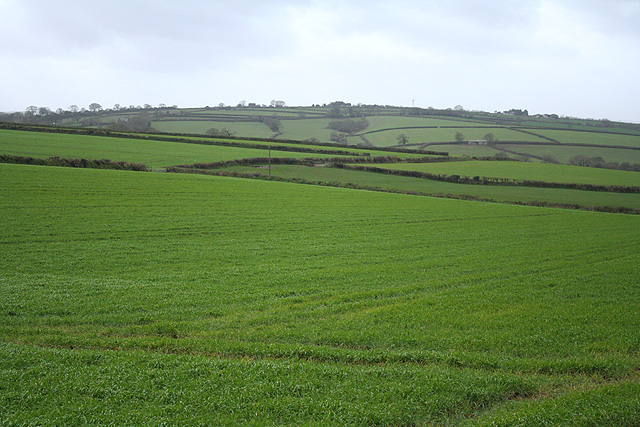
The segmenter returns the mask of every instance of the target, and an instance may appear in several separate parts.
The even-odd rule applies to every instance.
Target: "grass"
[[[301,119],[297,120],[281,120],[282,130],[282,135],[277,137],[283,139],[303,140],[313,138],[315,138],[322,142],[331,142],[331,133],[336,131],[328,128],[328,124],[335,119]]]
[[[426,172],[434,174],[470,176],[479,176],[550,182],[578,183],[613,186],[640,186],[640,173],[636,172],[591,168],[566,165],[519,162],[491,161],[466,161],[462,162],[432,163],[397,163],[385,165],[381,164],[375,166],[392,169]]]
[[[430,118],[420,117],[392,116],[368,116],[369,125],[365,131],[365,132],[382,129],[403,127],[420,126],[479,126],[477,127],[490,126],[474,121],[457,120],[441,117],[428,117]]]
[[[453,156],[482,157],[491,157],[501,152],[489,146],[481,145],[453,144],[435,144],[426,147],[426,150],[439,151],[444,151]],[[508,153],[506,153],[510,157],[516,157]]]
[[[47,133],[5,130],[0,130],[0,153],[5,154],[43,158],[54,156],[76,158],[99,159],[105,158],[116,161],[125,161],[142,163],[155,168],[171,165],[201,163],[239,159],[249,157],[268,157],[268,150],[179,143],[175,142],[155,141],[147,141],[135,139]],[[329,157],[326,155],[272,150],[272,157]]]
[[[640,424],[640,351],[639,216],[483,203],[276,182],[196,175],[59,168],[0,164],[0,376],[0,425],[394,425],[499,426],[576,425],[632,426]],[[158,166],[265,156],[267,151],[128,139],[9,131],[1,130],[0,153],[42,157],[109,158]],[[501,201],[539,201],[640,208],[639,195],[553,189],[467,185],[331,168],[276,165],[272,175],[407,191],[469,195]],[[637,185],[636,173],[529,163],[462,162],[405,166],[412,168],[438,168],[448,174],[502,176],[521,179],[568,180],[599,184]],[[304,133],[306,120],[281,121],[289,133]],[[309,153],[274,152],[274,156],[312,157]],[[264,169],[237,167],[229,170],[266,174]],[[394,116],[395,123],[410,123],[412,118]]]
[[[572,420],[571,407],[589,406],[582,419],[603,421],[602,414],[621,414],[608,423],[637,422],[637,382],[633,376],[638,368],[640,295],[637,279],[640,217],[470,202],[206,176],[0,165],[0,208],[1,282],[0,307],[0,415],[4,423],[52,425],[97,424],[173,424],[366,425],[465,424],[478,415],[501,421],[514,398],[531,402],[517,410],[541,414],[552,404],[560,420]],[[601,380],[613,386],[597,388]],[[577,388],[592,392],[571,394]]]
[[[248,137],[269,138],[274,134],[265,124],[257,122],[241,122],[209,121],[198,121],[178,120],[174,121],[166,120],[152,122],[152,127],[156,129],[160,132],[175,133],[202,134],[206,134],[207,130],[214,128],[220,129],[224,128],[240,136]]]
[[[501,143],[500,147],[517,152],[540,156],[548,155],[563,163],[568,163],[573,156],[580,155],[584,155],[590,157],[601,157],[608,162],[619,162],[640,163],[640,150],[633,150],[608,148],[573,146],[556,146],[534,145],[502,145]],[[450,150],[448,145],[445,151]],[[439,148],[444,146],[435,146]]]
[[[366,138],[373,144],[377,146],[389,146],[398,144],[396,137],[401,133],[405,134],[409,139],[409,143],[422,143],[451,142],[455,141],[455,136],[457,132],[463,133],[465,139],[478,140],[483,139],[487,133],[493,133],[498,140],[507,141],[544,141],[542,138],[508,129],[501,128],[481,127],[476,128],[445,128],[423,129],[395,129],[387,131],[366,134]]]
[[[301,178],[311,181],[335,182],[345,184],[350,183],[373,188],[377,187],[386,190],[394,190],[432,194],[448,194],[460,196],[470,196],[502,202],[537,202],[575,204],[588,207],[597,206],[626,207],[640,209],[640,196],[636,194],[629,194],[560,189],[510,186],[497,186],[462,184],[435,181],[417,178],[331,168],[280,165],[276,165],[272,167],[272,175],[288,178]],[[234,167],[227,170],[238,172],[267,175],[268,170],[251,167]]]
[[[572,143],[591,144],[617,146],[624,146],[640,148],[640,136],[624,135],[609,133],[587,132],[581,132],[566,130],[542,130],[532,129],[533,132],[555,139],[563,143]]]

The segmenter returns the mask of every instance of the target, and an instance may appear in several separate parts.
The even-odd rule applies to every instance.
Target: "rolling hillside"
[[[630,126],[595,128],[598,123],[571,121],[552,131],[549,121],[485,115],[411,117],[399,108],[370,109],[367,128],[345,137],[347,144],[311,135],[331,133],[328,107],[268,109],[280,121],[281,135],[204,135],[108,129],[111,112],[93,115],[103,124],[56,126],[5,124],[0,125],[0,266],[0,425],[120,425],[497,426],[573,425],[628,426],[640,424],[640,284],[637,279],[640,262],[640,173],[621,163],[593,167],[533,162],[499,148],[560,147],[572,159],[581,149],[602,150],[607,161],[619,152],[636,153],[637,134]],[[230,110],[199,109],[168,111],[155,117],[154,123],[212,123],[229,130],[233,124],[268,127],[253,120],[262,108]],[[428,135],[494,135],[493,144],[441,141],[422,147]],[[410,138],[402,147],[375,146],[382,134],[394,139],[397,131]],[[148,165],[139,171],[98,169],[129,162]],[[529,146],[501,140],[509,136],[526,138]],[[91,162],[102,158],[121,163]],[[123,117],[141,112],[117,112]]]

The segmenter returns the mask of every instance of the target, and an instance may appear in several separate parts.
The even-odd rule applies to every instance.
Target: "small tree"
[[[487,133],[484,137],[484,138],[487,142],[489,145],[493,145],[497,140],[497,139],[493,133]]]
[[[403,132],[402,134],[398,135],[396,139],[398,140],[398,144],[404,146],[408,143],[409,139]]]
[[[272,117],[266,117],[262,119],[262,122],[266,125],[274,132],[279,132],[281,129],[281,124],[280,120],[276,117],[274,116]]]
[[[91,112],[97,112],[102,110],[102,106],[100,104],[96,103],[93,103],[88,106],[88,107]]]
[[[463,144],[466,140],[465,136],[460,132],[457,132],[455,135],[455,141],[459,143],[459,144]]]

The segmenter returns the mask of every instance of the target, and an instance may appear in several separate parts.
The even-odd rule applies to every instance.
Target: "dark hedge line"
[[[30,157],[9,155],[0,155],[0,163],[20,164],[50,166],[55,166],[81,168],[106,169],[140,171],[151,171],[151,169],[144,164],[119,161],[114,161],[106,159],[96,160],[63,158],[57,157],[50,157],[46,159],[42,159]]]
[[[586,206],[574,204],[569,204],[538,201],[527,202],[521,201],[498,201],[491,199],[482,198],[471,195],[464,195],[445,193],[431,193],[410,191],[395,189],[384,189],[380,187],[365,186],[348,182],[347,183],[334,181],[314,181],[301,178],[288,178],[276,176],[270,176],[257,173],[245,173],[226,171],[215,171],[199,169],[173,167],[167,169],[167,172],[177,173],[198,174],[241,178],[245,178],[313,185],[383,192],[390,193],[464,200],[530,206],[583,210],[599,212],[631,214],[640,215],[640,209],[622,207],[600,206]]]
[[[407,158],[401,161],[407,163],[428,163],[449,162],[474,161],[499,161],[518,162],[521,160],[507,157],[502,158],[500,157],[487,156],[481,157],[460,157],[442,156],[440,157],[431,157],[411,158]]]
[[[623,193],[640,193],[640,187],[636,186],[597,185],[591,184],[550,182],[527,180],[518,180],[506,178],[501,178],[478,176],[470,177],[466,176],[433,174],[425,172],[397,170],[367,166],[338,164],[334,164],[333,167],[362,171],[419,178],[453,183],[485,185],[520,186],[530,187],[572,189],[588,191],[593,191]]]
[[[395,156],[381,156],[377,157],[349,157],[327,158],[273,158],[269,159],[268,157],[246,158],[238,159],[234,160],[205,163],[198,163],[190,165],[176,165],[175,168],[213,169],[226,168],[236,166],[259,165],[265,165],[270,163],[274,165],[278,164],[299,165],[312,166],[316,164],[327,164],[332,165],[340,163],[392,163],[399,162],[402,160]]]

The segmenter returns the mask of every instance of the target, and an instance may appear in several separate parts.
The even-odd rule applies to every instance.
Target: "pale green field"
[[[367,120],[369,121],[369,125],[364,132],[381,129],[402,127],[419,126],[465,126],[490,127],[491,125],[472,121],[458,120],[441,117],[417,117],[395,116],[367,116]]]
[[[546,130],[528,129],[531,131],[557,140],[563,143],[578,143],[616,146],[626,146],[640,148],[640,136],[625,135],[590,132],[582,132],[566,130]]]
[[[329,123],[336,119],[301,119],[297,120],[281,120],[282,134],[278,136],[278,139],[304,140],[307,139],[315,138],[322,142],[331,142],[330,136],[335,130],[330,129],[327,127]]]
[[[540,156],[548,155],[563,163],[568,163],[571,158],[577,155],[584,155],[590,157],[601,157],[608,162],[619,162],[640,163],[640,150],[634,150],[607,148],[591,147],[530,145],[501,145],[499,146],[513,151]]]
[[[479,176],[550,182],[575,183],[582,183],[598,185],[640,186],[640,172],[635,172],[593,168],[565,165],[538,163],[501,161],[462,161],[460,162],[434,163],[410,163],[376,164],[377,167],[392,169],[426,172],[434,174],[470,176]]]
[[[265,124],[257,122],[250,122],[196,121],[166,121],[154,121],[151,126],[160,132],[175,133],[198,134],[206,134],[208,129],[215,128],[220,130],[224,128],[233,132],[238,136],[248,137],[269,138],[274,134]]]
[[[367,134],[365,136],[370,142],[377,146],[393,146],[398,144],[397,137],[400,134],[405,134],[409,139],[409,143],[446,142],[451,142],[455,141],[455,136],[457,132],[463,133],[465,140],[482,140],[487,133],[493,133],[498,140],[505,141],[544,141],[542,138],[508,129],[487,127],[485,128],[455,128],[451,129],[447,128],[421,129],[395,129],[387,131]]]
[[[482,157],[489,157],[493,156],[501,152],[488,146],[480,145],[454,144],[449,144],[445,145],[431,145],[426,147],[425,150],[440,151],[449,152],[450,155],[455,156]],[[418,147],[409,147],[413,149]],[[510,153],[508,156],[513,157]]]

